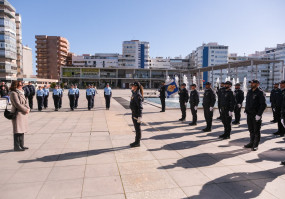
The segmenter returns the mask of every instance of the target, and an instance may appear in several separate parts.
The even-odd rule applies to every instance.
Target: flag
[[[178,91],[179,90],[177,85],[175,81],[173,79],[171,82],[166,85],[165,84],[167,94],[167,98],[168,97],[172,95],[177,93]]]

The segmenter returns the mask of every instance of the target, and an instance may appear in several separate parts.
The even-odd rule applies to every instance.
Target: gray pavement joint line
[[[42,185],[37,194],[36,197],[37,199],[39,196],[39,194],[43,188],[46,182],[46,181],[50,175],[53,170],[55,166],[55,165],[61,156],[62,153],[65,147],[63,147],[60,152],[60,154],[57,159],[58,160],[54,161],[54,163],[52,167],[52,168],[47,176],[45,181]],[[70,139],[72,135],[72,133],[71,133],[68,140],[65,142],[64,146],[66,146]],[[64,123],[67,119],[68,120],[69,117],[66,117],[64,121],[63,121]],[[47,140],[43,143],[45,143],[49,140],[47,138]],[[68,115],[70,116],[71,114]]]

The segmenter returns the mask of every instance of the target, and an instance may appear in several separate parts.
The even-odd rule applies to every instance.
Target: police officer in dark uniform
[[[244,99],[244,93],[240,88],[240,83],[237,83],[235,86],[234,97],[235,95],[235,107],[234,109],[235,119],[232,123],[232,124],[237,125],[241,124],[240,123],[241,114],[241,110]]]
[[[182,118],[179,119],[179,121],[185,121],[186,117],[186,109],[187,103],[189,99],[189,95],[187,90],[186,87],[185,89],[186,85],[185,83],[182,83],[180,88],[179,89],[178,93],[179,95],[180,108],[182,113]]]
[[[29,82],[28,85],[29,90],[30,94],[28,97],[29,105],[30,109],[33,109],[33,99],[36,93],[35,90],[35,88],[32,84],[32,82]]]
[[[205,129],[202,130],[205,132],[210,132],[212,127],[213,109],[216,101],[216,97],[214,92],[211,87],[211,83],[209,82],[208,81],[205,85],[206,88],[204,94],[203,101],[204,115],[207,125]]]
[[[232,84],[230,81],[226,81],[228,82],[225,82],[225,90],[222,92],[220,100],[221,116],[222,121],[224,126],[224,134],[220,135],[219,138],[224,139],[230,139],[231,127],[232,116],[233,114],[235,103],[235,99],[232,89],[231,91]]]
[[[165,112],[165,103],[166,93],[165,95],[166,90],[165,86],[165,82],[162,82],[162,84],[159,90],[160,95],[159,96],[161,102],[162,108],[163,109],[159,112]]]
[[[280,86],[279,93],[277,90],[275,94],[274,92],[274,97],[273,102],[275,105],[274,104],[275,119],[277,120],[278,126],[278,131],[274,133],[274,135],[283,137],[285,133],[285,130],[282,124],[281,120],[285,114],[284,115],[285,107],[283,108],[281,107],[285,106],[285,82],[284,80],[280,82]]]
[[[221,109],[220,104],[221,98],[220,100],[223,91],[225,90],[225,83],[223,82],[222,81],[219,89],[218,87],[217,93],[216,91],[218,98],[218,108],[220,116],[218,117],[217,118],[217,119],[221,119]]]
[[[199,101],[199,94],[197,90],[196,89],[196,84],[192,84],[191,87],[190,98],[189,102],[190,104],[190,108],[192,115],[192,123],[189,123],[190,126],[194,126],[197,125],[197,112]]]
[[[139,82],[134,82],[134,83],[132,86],[132,96],[130,102],[130,106],[132,113],[132,119],[135,129],[136,133],[135,142],[131,143],[130,146],[131,147],[138,147],[140,146],[141,134],[141,128],[142,116],[143,104],[142,106],[143,98],[143,88]]]
[[[276,104],[277,106],[276,102],[279,94],[280,94],[281,90],[279,88],[279,83],[274,83],[274,87],[271,92],[270,97],[270,101],[273,114],[273,120],[270,122],[274,123],[278,122],[277,118],[276,117]]]
[[[259,81],[255,79],[249,82],[250,84],[251,82],[251,88],[248,92],[246,97],[246,101],[245,112],[247,115],[247,121],[248,129],[250,133],[250,142],[246,145],[243,147],[247,148],[251,148],[253,152],[254,151],[257,151],[260,140],[260,136],[261,136],[260,132],[262,120],[262,115],[267,106],[266,104],[266,100],[264,94],[264,92],[258,87],[259,85]]]

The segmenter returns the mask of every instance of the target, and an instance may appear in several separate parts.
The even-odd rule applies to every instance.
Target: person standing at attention
[[[104,94],[106,105],[106,110],[109,110],[110,106],[110,102],[112,95],[112,89],[109,87],[109,83],[107,83],[106,87],[104,89]]]
[[[37,91],[36,96],[38,104],[38,111],[42,111],[43,104],[44,100],[44,91],[43,91],[41,86],[39,86],[39,89]]]
[[[161,86],[159,90],[160,95],[159,96],[161,102],[162,108],[163,109],[159,112],[165,112],[165,105],[166,91],[165,82],[163,82],[162,81]]]
[[[76,89],[75,91],[74,85],[71,85],[71,87],[68,92],[68,95],[70,103],[70,108],[73,112],[74,111],[75,103],[75,95]]]
[[[44,90],[44,101],[43,102],[44,108],[45,110],[48,106],[49,91],[49,88],[48,90],[47,85],[44,85],[43,92]]]
[[[80,93],[78,88],[76,83],[75,86],[75,110],[76,108],[77,110],[79,97]]]

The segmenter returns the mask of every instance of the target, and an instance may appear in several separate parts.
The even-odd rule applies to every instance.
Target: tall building
[[[17,74],[18,76],[23,74],[23,60],[22,39],[22,28],[21,15],[18,13],[16,13],[16,32],[17,48],[17,62],[16,60],[17,66]]]
[[[37,71],[37,77],[41,78],[50,79],[59,79],[60,75],[60,68],[61,66],[65,66],[67,64],[67,60],[69,49],[69,43],[67,39],[59,36],[35,35],[36,41],[36,54],[37,62],[36,60],[37,66],[36,65]]]
[[[150,64],[149,50],[150,46],[149,42],[142,41],[136,40],[133,40],[129,41],[125,41],[123,42],[122,51],[122,57],[120,62],[122,62],[122,66],[128,68],[149,68]]]
[[[6,0],[0,0],[0,28],[1,26],[0,33],[0,79],[3,80],[16,80],[17,78],[17,40],[16,19],[15,8]]]
[[[196,64],[194,68],[199,68],[217,65],[228,63],[228,46],[220,45],[217,43],[207,43],[209,44],[204,44],[196,49],[190,57],[195,60],[189,61]],[[203,82],[204,84],[211,79],[212,79],[212,72],[204,72],[203,75]],[[220,75],[220,73],[216,74],[215,75],[215,71],[213,75],[214,80],[216,80]],[[193,66],[190,67],[193,68]]]
[[[118,60],[119,54],[115,53],[96,53],[95,55],[85,54],[84,54],[80,56],[72,54],[72,65],[75,66],[91,67],[98,68],[118,68]]]
[[[28,78],[32,76],[33,76],[33,62],[32,49],[27,46],[23,46],[23,71],[22,73],[24,78]]]

